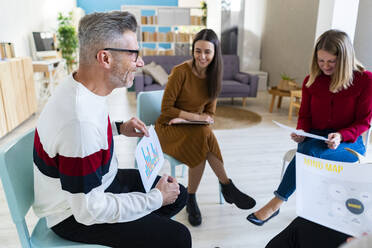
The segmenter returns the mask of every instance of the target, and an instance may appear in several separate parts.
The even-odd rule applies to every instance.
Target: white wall
[[[57,28],[57,18],[58,12],[68,13],[70,11],[76,6],[76,0],[29,0],[0,0],[0,23],[2,23],[0,31],[0,42],[13,42],[16,56],[31,56],[30,39],[32,31],[55,31]]]
[[[261,49],[262,37],[264,26],[267,0],[245,0],[244,11],[244,17],[243,28],[239,34],[240,38],[239,39],[241,42],[239,46],[240,49],[239,54],[241,54],[240,59],[241,64],[240,66],[242,71],[249,71],[247,70],[255,71],[259,70],[261,65]]]
[[[261,70],[265,71],[269,73],[269,85],[273,86],[278,84],[280,80],[280,74],[285,73],[295,78],[298,83],[302,83],[304,78],[308,73],[310,59],[313,48],[317,23],[318,5],[320,0],[268,0],[266,7],[264,29],[262,36],[261,63]]]
[[[319,1],[318,15],[315,40],[324,32],[330,29],[338,29],[343,31],[347,33],[353,42],[354,37],[357,19],[359,0],[352,0],[354,1],[346,0],[329,0],[325,1]]]
[[[201,7],[201,0],[178,0],[178,7]]]
[[[359,6],[359,10],[356,27],[354,41],[354,45],[356,56],[364,65],[368,70],[372,71],[372,34],[371,30],[372,24],[372,0],[360,0]]]
[[[316,32],[315,39],[316,39],[323,33],[328,30],[332,28],[332,24],[333,16],[334,12],[335,0],[329,0],[325,1],[319,1],[318,13],[317,20]]]
[[[221,34],[221,1],[219,0],[207,0],[207,28],[212,29],[214,30],[220,40]]]
[[[341,30],[347,33],[352,41],[354,40],[354,37],[357,19],[359,0],[336,0],[335,3],[333,18],[332,23],[332,28]]]

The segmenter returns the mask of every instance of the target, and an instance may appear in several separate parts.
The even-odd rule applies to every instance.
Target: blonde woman
[[[358,159],[343,148],[348,147],[362,154],[366,153],[361,134],[369,128],[372,114],[372,74],[368,71],[356,60],[352,44],[346,33],[336,30],[329,30],[322,34],[315,45],[310,68],[310,75],[305,78],[302,90],[302,99],[297,126],[298,129],[329,138],[326,142],[317,139],[307,138],[292,133],[291,138],[298,143],[298,152],[319,158],[347,162],[353,162]],[[251,223],[260,226],[279,213],[279,208],[292,194],[295,190],[295,157],[289,164],[278,188],[274,193],[275,197],[255,213],[250,214],[247,218]]]

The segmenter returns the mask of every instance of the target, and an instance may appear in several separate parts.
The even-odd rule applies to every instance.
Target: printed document
[[[347,234],[357,237],[361,236],[364,232],[372,234],[372,164],[366,164],[339,162],[321,159],[305,155],[300,153],[296,153],[296,209],[297,215],[316,223]]]
[[[282,124],[273,120],[274,123],[280,127],[292,132],[298,135],[299,135],[316,139],[327,141],[328,139],[322,136],[316,135],[302,131],[303,130],[298,130]]]
[[[149,137],[144,136],[138,144],[136,150],[135,156],[138,167],[143,184],[146,192],[149,192],[164,162],[164,158],[160,143],[157,135],[155,131],[153,125],[149,129]]]

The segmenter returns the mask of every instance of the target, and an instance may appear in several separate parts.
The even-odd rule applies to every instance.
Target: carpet
[[[260,115],[256,113],[250,111],[241,107],[234,106],[228,105],[217,105],[216,112],[214,119],[214,123],[211,128],[218,130],[219,129],[231,129],[246,128],[253,125],[260,123],[262,119]]]

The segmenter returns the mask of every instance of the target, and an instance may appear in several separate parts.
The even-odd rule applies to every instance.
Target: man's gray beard
[[[126,81],[130,72],[128,71],[130,70],[126,71],[123,77],[114,75],[112,77],[113,80],[115,85],[117,85],[119,87],[125,87],[129,86]]]

